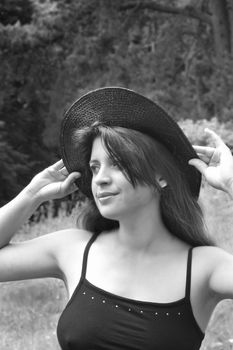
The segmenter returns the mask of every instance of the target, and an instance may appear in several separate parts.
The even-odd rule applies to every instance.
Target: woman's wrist
[[[34,210],[38,208],[44,201],[40,198],[39,194],[35,191],[34,192],[33,188],[29,185],[25,187],[21,193],[20,192],[19,196],[23,196],[25,201],[29,204],[27,205],[31,205]]]

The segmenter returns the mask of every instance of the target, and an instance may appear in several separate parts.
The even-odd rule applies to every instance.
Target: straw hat
[[[193,196],[198,197],[200,189],[201,179],[201,174],[193,167],[188,164],[189,159],[198,157],[195,151],[186,136],[176,122],[158,104],[147,98],[129,89],[118,87],[107,87],[92,91],[86,94],[73,103],[70,108],[66,111],[64,119],[62,123],[60,136],[61,152],[64,163],[69,172],[78,171],[82,174],[81,178],[76,181],[81,191],[89,197],[91,196],[90,179],[85,179],[85,176],[87,164],[83,164],[82,156],[80,153],[78,145],[74,145],[74,132],[78,129],[90,126],[97,121],[109,126],[118,126],[136,130],[146,134],[154,138],[165,146],[173,155],[186,178]]]

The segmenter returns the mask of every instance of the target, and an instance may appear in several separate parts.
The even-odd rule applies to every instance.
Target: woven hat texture
[[[84,170],[87,165],[82,163],[82,156],[79,151],[78,146],[74,147],[73,137],[75,130],[90,126],[95,122],[100,122],[110,126],[118,126],[136,130],[146,134],[154,138],[165,146],[173,155],[186,178],[193,196],[198,197],[200,189],[201,179],[200,173],[193,167],[188,164],[188,160],[198,157],[195,151],[186,136],[176,122],[168,115],[166,111],[153,101],[131,90],[119,87],[107,87],[92,91],[83,96],[71,105],[71,106],[66,112],[61,127],[60,139],[61,153],[65,166],[69,172],[77,171],[81,172],[81,177],[77,182],[81,191],[89,197],[91,196],[90,179],[85,179],[85,172]]]

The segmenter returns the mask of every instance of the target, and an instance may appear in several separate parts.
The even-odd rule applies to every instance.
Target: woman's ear
[[[167,185],[166,179],[165,181],[162,177],[163,176],[158,175],[157,177],[156,175],[156,179],[159,184],[161,188],[165,188]]]

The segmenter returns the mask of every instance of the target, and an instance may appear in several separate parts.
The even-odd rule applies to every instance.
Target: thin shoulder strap
[[[87,264],[88,254],[91,246],[93,242],[94,242],[98,235],[97,234],[93,234],[89,241],[88,242],[86,246],[83,254],[82,271],[81,275],[81,279],[84,279],[86,274]]]
[[[186,286],[185,297],[189,299],[190,299],[191,282],[191,277],[192,261],[192,253],[193,247],[191,247],[190,249],[189,247],[188,256],[187,263],[186,280]]]

